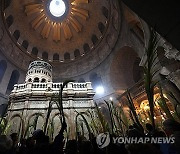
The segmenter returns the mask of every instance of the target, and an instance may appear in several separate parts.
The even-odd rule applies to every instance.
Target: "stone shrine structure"
[[[10,124],[10,128],[9,133],[16,132],[23,136],[27,135],[27,132],[32,133],[33,129],[29,127],[35,123],[37,129],[43,129],[43,125],[44,125],[48,110],[49,104],[53,95],[59,94],[60,85],[63,83],[52,83],[52,67],[49,63],[42,61],[33,61],[29,66],[28,71],[26,75],[25,82],[22,84],[16,84],[9,97],[10,105],[7,118]],[[66,119],[70,139],[75,137],[75,130],[76,128],[75,123],[75,119],[78,112],[84,112],[88,110],[93,110],[94,108],[93,97],[95,93],[92,88],[91,82],[87,82],[81,83],[70,82],[63,90],[63,104],[64,112]],[[53,130],[53,134],[51,134],[54,138],[56,134],[57,134],[61,127],[60,117],[59,111],[55,102],[50,102],[53,103],[52,107],[52,111],[50,115],[48,129]]]

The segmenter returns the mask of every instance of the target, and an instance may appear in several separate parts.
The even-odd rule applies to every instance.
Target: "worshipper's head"
[[[8,150],[11,149],[11,148],[13,144],[13,142],[11,138],[6,136],[7,135],[0,135],[0,153],[4,153]]]
[[[168,136],[172,134],[177,131],[180,131],[180,123],[179,123],[176,121],[172,119],[168,119],[163,122],[163,126],[165,131]]]

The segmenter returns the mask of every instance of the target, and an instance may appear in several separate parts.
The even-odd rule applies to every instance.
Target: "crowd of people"
[[[26,139],[22,139],[18,142],[18,133],[12,133],[9,137],[5,135],[0,135],[0,154],[180,154],[180,123],[171,119],[168,119],[163,122],[163,130],[154,130],[151,124],[147,123],[145,130],[137,125],[138,124],[131,125],[126,133],[126,137],[166,137],[175,136],[175,144],[148,144],[150,143],[144,144],[115,144],[111,142],[108,146],[101,149],[97,146],[96,139],[94,136],[91,140],[87,140],[79,138],[76,140],[70,140],[65,143],[65,139],[63,134],[67,126],[65,122],[63,123],[59,134],[55,137],[54,141],[50,143],[49,138],[42,130],[37,130],[33,132],[32,136]]]

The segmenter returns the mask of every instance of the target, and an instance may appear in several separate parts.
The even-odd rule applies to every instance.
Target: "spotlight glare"
[[[113,98],[112,97],[109,98],[112,102]]]
[[[96,93],[99,94],[103,94],[104,92],[104,88],[102,86],[98,86],[96,89]]]

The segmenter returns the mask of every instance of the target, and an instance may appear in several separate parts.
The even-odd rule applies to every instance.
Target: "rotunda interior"
[[[152,116],[151,107],[146,85],[147,81],[147,73],[144,68],[149,64],[147,51],[151,40],[152,29],[155,29],[158,39],[154,54],[152,67],[155,67],[155,71],[150,71],[150,75],[154,76],[149,84],[156,83],[151,90],[154,101],[154,107],[153,118],[156,124],[161,124],[166,119],[172,117],[178,121],[180,120],[180,106],[178,102],[180,99],[180,69],[179,34],[178,19],[172,8],[167,15],[168,22],[164,16],[161,23],[159,20],[163,12],[170,3],[165,3],[163,8],[158,6],[161,5],[157,2],[158,9],[154,7],[155,12],[150,12],[146,5],[152,6],[150,0],[145,4],[141,0],[137,3],[133,0],[40,0],[0,0],[0,102],[0,117],[7,117],[6,113],[10,104],[9,96],[14,88],[14,85],[29,82],[25,78],[30,63],[34,61],[44,61],[49,63],[52,67],[52,82],[63,82],[67,80],[72,80],[77,83],[82,83],[91,82],[93,90],[95,94],[93,98],[104,117],[111,121],[109,114],[108,105],[104,102],[113,102],[114,106],[121,108],[126,116],[126,120],[128,125],[132,124],[137,117],[142,125],[148,122],[153,124]],[[166,109],[161,105],[162,98],[167,104]],[[171,30],[167,25],[172,22]],[[40,80],[35,82],[47,82]],[[172,15],[175,17],[170,21]],[[173,4],[175,10],[177,10]]]

